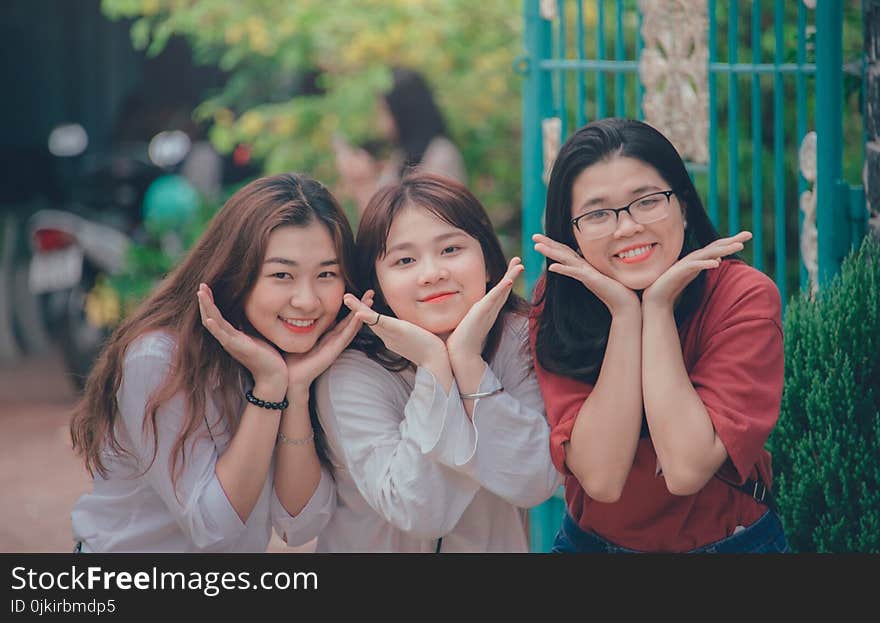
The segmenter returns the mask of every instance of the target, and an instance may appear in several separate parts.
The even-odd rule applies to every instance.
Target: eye
[[[593,223],[601,222],[610,216],[610,211],[606,210],[597,210],[595,211],[589,212],[582,217],[583,221]]]
[[[397,260],[392,264],[395,265],[406,265],[410,264],[415,261],[414,258],[408,257],[402,257]]]
[[[278,272],[270,274],[270,278],[271,277],[278,279],[293,279],[293,276],[288,272]]]
[[[319,272],[318,278],[321,279],[332,279],[337,277],[338,275],[336,272],[332,271],[324,271],[320,273]]]
[[[660,197],[657,195],[647,197],[643,198],[637,202],[636,207],[644,209],[649,209],[657,205],[660,201]]]
[[[453,245],[450,245],[443,249],[442,253],[444,254],[448,254],[453,253],[461,249],[461,247]]]

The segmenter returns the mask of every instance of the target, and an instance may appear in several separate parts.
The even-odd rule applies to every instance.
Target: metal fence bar
[[[799,71],[796,75],[796,135],[798,141],[802,141],[807,131],[806,107],[805,74]],[[797,63],[802,66],[806,60],[806,7],[803,2],[798,2],[797,23]],[[809,283],[809,276],[805,266],[801,260],[799,272],[799,283],[801,288],[807,287]],[[808,186],[798,166],[797,177],[798,199]],[[804,215],[802,211],[798,208],[798,229],[799,239],[802,231]]]
[[[739,97],[738,82],[738,74],[730,73],[728,77],[728,187],[728,230],[730,235],[736,234],[739,230],[738,180],[739,164],[738,160],[739,116],[738,101]],[[728,54],[730,63],[735,64],[738,59],[738,0],[732,0],[729,7],[728,22]]]
[[[642,101],[644,92],[644,87],[638,75],[636,75],[637,107],[637,117],[640,121],[644,119],[644,113],[642,105]],[[643,20],[641,10],[638,13],[638,22],[636,42],[636,66],[641,56],[641,52],[644,46],[644,42],[641,33]]]
[[[778,65],[765,63],[734,63],[710,62],[708,68],[711,74],[794,74],[814,75],[818,69],[815,64],[782,63]],[[572,59],[563,60],[553,59],[542,61],[541,68],[549,70],[562,70],[571,71],[586,70],[601,71],[607,73],[638,73],[638,61],[626,61],[586,59],[582,60]]]
[[[709,65],[710,71],[721,73],[748,74],[756,73],[761,74],[815,74],[817,69],[816,64],[782,63],[777,64],[759,63],[720,63],[716,62]]]
[[[550,22],[540,17],[538,1],[524,2],[524,17],[525,25],[524,40],[526,52],[527,68],[522,87],[523,142],[522,153],[522,251],[525,268],[525,286],[527,294],[531,292],[545,264],[541,255],[534,251],[531,241],[531,234],[543,231],[542,216],[546,190],[541,177],[543,166],[541,120],[549,115],[554,106],[552,94],[552,74],[539,69],[540,61],[552,54],[552,30]]]
[[[763,157],[761,103],[761,86],[759,74],[753,74],[751,88],[752,130],[752,230],[754,238],[752,242],[754,267],[763,271],[764,263],[764,244],[762,163]],[[753,0],[752,7],[751,43],[752,47],[752,59],[754,63],[761,63],[761,13],[760,0]]]
[[[583,72],[578,72],[576,80],[577,100],[576,122],[578,128],[582,127],[586,122],[585,100],[586,90],[585,80]],[[577,52],[578,60],[582,62],[585,58],[584,12],[583,14],[583,0],[578,0],[577,5]]]
[[[785,214],[784,107],[784,88],[783,77],[781,73],[775,73],[774,78],[774,186],[775,190],[774,213],[775,278],[783,303],[786,301],[786,263]],[[781,65],[784,59],[784,38],[783,34],[784,18],[784,0],[775,0],[774,21],[775,43],[774,59],[777,64]]]
[[[619,62],[612,60],[600,60],[586,59],[582,61],[574,59],[560,60],[555,59],[553,60],[546,60],[541,63],[540,68],[550,70],[581,71],[600,71],[608,73],[638,73],[638,61],[625,61]]]
[[[708,7],[709,29],[708,36],[709,58],[708,85],[709,111],[709,150],[708,195],[707,199],[709,216],[711,221],[717,229],[719,219],[718,196],[718,180],[717,161],[718,149],[717,88],[717,78],[711,67],[712,63],[717,60],[717,36],[716,5],[715,0],[708,0]]]
[[[566,138],[568,131],[568,125],[566,101],[567,90],[566,87],[566,76],[564,71],[558,71],[557,74],[558,79],[559,95],[557,114],[561,121],[561,136]],[[567,54],[566,28],[565,11],[565,0],[558,0],[558,23],[557,54],[558,58],[565,59]]]
[[[597,31],[596,44],[597,58],[600,62],[605,60],[605,39],[604,0],[596,0],[597,4]],[[596,90],[597,118],[601,119],[607,116],[606,105],[606,95],[605,74],[599,69],[596,74]]]
[[[625,55],[624,44],[623,14],[624,10],[622,0],[616,0],[616,26],[615,49],[615,59],[618,63],[623,60]],[[625,90],[624,77],[619,73],[614,74],[615,96],[615,117],[623,117],[625,114]]]
[[[848,249],[848,210],[841,200],[842,194],[837,191],[842,175],[842,158],[841,154],[842,136],[842,8],[840,0],[822,0],[816,6],[816,22],[817,26],[816,53],[818,65],[816,92],[817,170],[817,214],[819,277],[820,287],[826,284],[838,269],[843,256]]]

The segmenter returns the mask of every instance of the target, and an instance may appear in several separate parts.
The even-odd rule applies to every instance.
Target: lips
[[[458,293],[453,291],[451,292],[442,292],[430,295],[420,300],[420,302],[425,303],[436,303],[441,302],[448,299]]]
[[[629,264],[637,263],[647,260],[653,253],[657,245],[656,243],[641,243],[643,244],[632,245],[617,252],[613,257],[624,263]]]
[[[294,333],[302,334],[310,332],[316,328],[318,324],[317,319],[287,319],[279,317],[286,329]]]

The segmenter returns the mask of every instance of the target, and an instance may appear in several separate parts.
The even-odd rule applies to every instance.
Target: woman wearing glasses
[[[551,427],[551,456],[565,477],[567,512],[553,548],[559,552],[780,552],[789,549],[770,495],[770,456],[763,446],[778,417],[783,384],[783,345],[779,291],[768,277],[733,257],[752,236],[748,231],[720,239],[709,220],[678,152],[662,134],[642,122],[607,118],[585,125],[566,142],[555,161],[547,192],[546,235],[534,235],[535,249],[547,257],[547,272],[536,289],[537,301],[530,325],[537,374]]]

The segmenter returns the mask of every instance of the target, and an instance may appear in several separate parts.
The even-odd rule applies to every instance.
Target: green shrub
[[[784,321],[785,363],[785,383],[779,422],[770,439],[776,474],[775,485],[787,536],[795,552],[880,552],[880,242],[870,236],[845,260],[838,276],[813,299],[803,294],[789,304]]]

